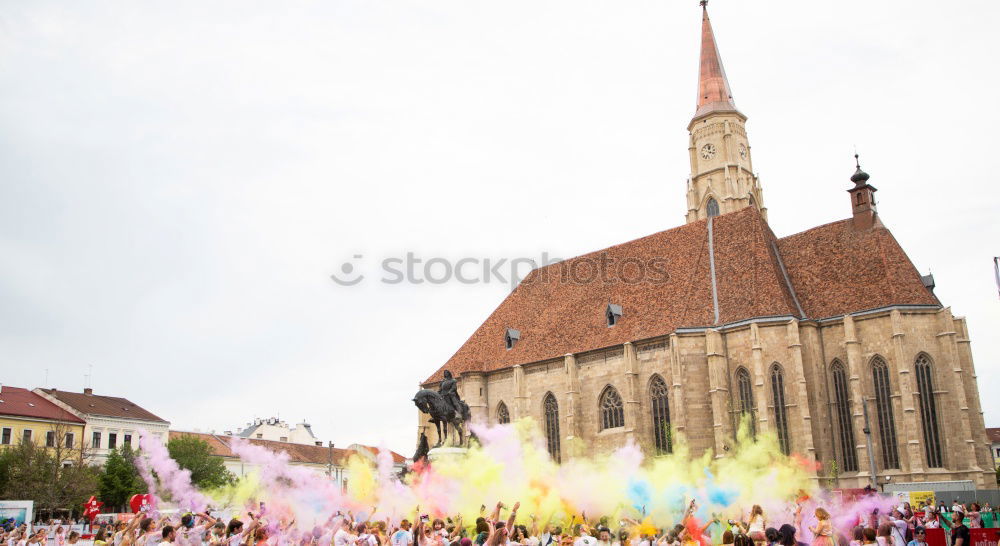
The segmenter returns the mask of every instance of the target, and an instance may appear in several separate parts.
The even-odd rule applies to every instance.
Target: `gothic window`
[[[623,402],[617,390],[610,385],[605,388],[600,397],[599,401],[601,413],[601,430],[620,427],[624,427],[624,419]]]
[[[889,370],[884,360],[880,357],[875,357],[872,362],[872,367],[876,409],[879,432],[879,438],[882,455],[882,468],[887,469],[899,469],[898,449],[892,404]]]
[[[834,411],[837,424],[842,455],[841,465],[844,472],[856,472],[858,468],[855,437],[852,424],[850,399],[845,368],[839,360],[835,360],[831,366],[834,391]]]
[[[651,404],[654,445],[657,454],[666,454],[672,452],[672,446],[670,426],[670,417],[668,401],[668,387],[660,375],[654,375],[649,384],[649,392]]]
[[[738,413],[741,419],[747,416],[749,417],[750,429],[751,434],[755,437],[755,420],[753,400],[750,375],[746,368],[740,367],[736,373],[736,379],[738,399]]]
[[[790,454],[790,441],[788,429],[787,414],[784,387],[783,373],[779,365],[776,362],[771,369],[771,386],[774,405],[775,423],[777,431],[780,449],[786,455]]]
[[[714,217],[719,215],[719,206],[716,200],[710,197],[707,202],[706,207],[708,217]]]
[[[509,424],[510,420],[509,412],[507,407],[503,401],[498,403],[497,412],[497,424]]]
[[[557,463],[560,462],[560,446],[559,415],[558,404],[554,395],[551,392],[546,394],[543,404],[545,423],[545,429],[547,448],[551,456]]]
[[[751,194],[751,196],[749,196],[749,205],[752,207],[756,207],[756,203],[754,198]]]
[[[924,353],[917,358],[915,366],[921,414],[921,421],[928,467],[937,468],[943,467],[941,444],[933,388],[931,363],[929,359]]]

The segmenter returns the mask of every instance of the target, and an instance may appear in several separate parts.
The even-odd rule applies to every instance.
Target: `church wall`
[[[705,346],[705,336],[701,334],[677,336],[677,348],[681,369],[684,401],[686,417],[684,435],[688,442],[693,456],[697,456],[714,447],[713,416],[712,407],[709,398],[709,375],[707,371],[708,364]]]
[[[564,461],[576,453],[607,454],[634,438],[648,455],[655,453],[649,385],[656,374],[668,385],[671,426],[685,436],[695,457],[711,449],[718,456],[734,445],[739,404],[735,372],[742,366],[750,373],[757,431],[775,431],[775,409],[770,373],[775,362],[782,368],[789,443],[793,452],[810,455],[822,464],[817,477],[834,486],[830,473],[834,459],[840,468],[837,487],[862,487],[869,482],[869,462],[860,399],[868,399],[874,452],[880,476],[893,476],[893,481],[974,480],[979,487],[993,487],[989,445],[968,439],[986,437],[964,319],[955,319],[948,309],[937,310],[897,310],[819,322],[807,321],[761,322],[721,331],[692,332],[630,344],[484,374],[467,372],[460,379],[460,393],[473,410],[474,420],[496,424],[498,404],[503,400],[512,420],[528,416],[544,427],[543,397],[551,391],[559,405],[560,437]],[[944,468],[926,468],[923,432],[914,364],[919,354],[926,354],[931,361]],[[878,356],[889,368],[892,407],[900,469],[883,469],[871,363]],[[845,472],[833,407],[833,386],[830,366],[836,358],[844,364],[848,379],[858,472]],[[625,426],[601,431],[600,395],[608,385],[615,387],[627,407]]]
[[[818,473],[821,476],[829,476],[833,468],[832,462],[836,461],[832,415],[830,403],[831,399],[828,378],[829,371],[821,338],[820,328],[816,324],[807,323],[799,325],[803,348],[804,369],[809,393],[808,400],[811,418],[810,426],[815,448],[814,458],[822,465]]]

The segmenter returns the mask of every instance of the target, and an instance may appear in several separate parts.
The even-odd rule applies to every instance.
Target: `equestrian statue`
[[[417,392],[413,400],[420,411],[430,415],[430,422],[436,426],[438,440],[434,447],[441,447],[448,438],[448,424],[452,425],[456,432],[458,446],[464,446],[464,424],[470,420],[470,408],[457,394],[457,383],[450,371],[446,370],[443,379],[437,392],[429,389],[423,389]]]

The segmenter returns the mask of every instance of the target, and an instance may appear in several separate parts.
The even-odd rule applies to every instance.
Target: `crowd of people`
[[[797,504],[788,512],[794,515],[772,518],[757,504],[736,519],[721,520],[715,514],[702,521],[697,518],[697,503],[691,500],[676,526],[659,529],[650,523],[627,518],[611,521],[606,517],[591,519],[582,514],[561,522],[541,521],[533,515],[518,517],[519,502],[509,508],[499,502],[488,515],[484,505],[475,521],[464,522],[461,516],[433,519],[418,508],[410,518],[373,520],[346,513],[334,513],[324,524],[302,527],[293,520],[271,515],[260,502],[254,512],[249,510],[224,522],[205,512],[153,518],[140,515],[129,520],[97,526],[92,539],[95,546],[597,546],[803,546],[802,537],[810,537],[812,546],[927,546],[927,529],[943,528],[949,531],[951,546],[971,546],[969,529],[982,526],[982,514],[994,512],[989,505],[961,504],[956,501],[950,508],[943,503],[916,511],[906,502],[883,514],[879,509],[836,528],[828,511],[820,505],[811,510],[813,518],[804,518],[803,504]],[[51,539],[58,546],[75,545],[82,539],[79,532],[57,525],[31,532],[24,526],[0,528],[0,546],[46,546]],[[804,526],[803,519],[816,523]]]

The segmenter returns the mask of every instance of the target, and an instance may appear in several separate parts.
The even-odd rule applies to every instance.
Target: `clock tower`
[[[745,127],[746,117],[736,109],[729,84],[725,74],[707,10],[707,0],[702,0],[703,15],[697,109],[688,127],[691,174],[687,184],[687,223],[708,217],[735,211],[750,206],[758,208],[766,222],[767,212],[763,204],[761,187],[752,167],[751,151]]]

